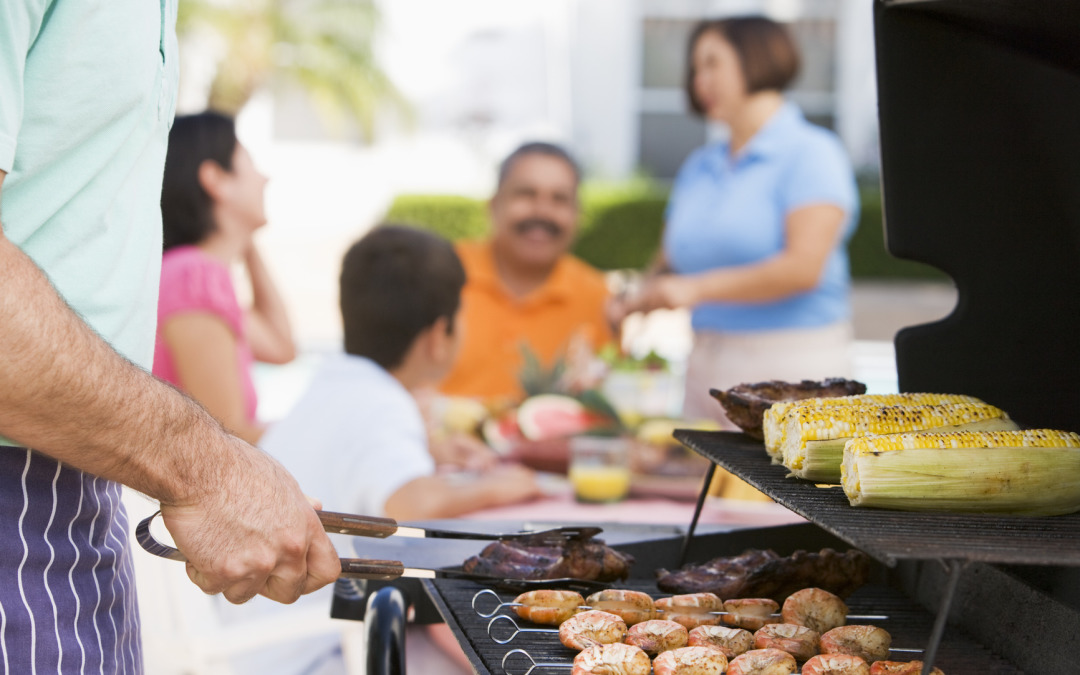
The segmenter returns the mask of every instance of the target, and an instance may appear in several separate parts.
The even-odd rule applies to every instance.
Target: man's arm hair
[[[214,444],[210,440],[225,434],[218,423],[191,400],[120,356],[69,308],[34,262],[6,237],[0,221],[0,326],[0,433],[74,467],[124,483],[165,502],[182,502],[192,498],[190,491],[206,485],[208,476],[196,475],[215,470],[211,461],[190,462],[195,455],[206,459]]]

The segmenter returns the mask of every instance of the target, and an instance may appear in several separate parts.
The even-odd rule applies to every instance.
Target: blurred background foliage
[[[378,64],[373,47],[380,22],[378,9],[370,0],[183,0],[178,7],[177,32],[182,44],[195,42],[214,51],[219,56],[209,89],[207,107],[235,116],[259,88],[284,84],[297,85],[306,93],[329,128],[341,129],[345,123],[356,128],[364,139],[372,139],[377,117],[385,111],[411,121],[411,107]]]
[[[643,177],[622,183],[583,183],[581,191],[582,222],[573,253],[597,268],[606,270],[627,269],[642,270],[650,263],[660,244],[667,190],[662,186]],[[859,226],[849,243],[852,275],[858,279],[875,279],[946,280],[948,276],[927,265],[893,257],[885,248],[880,187],[874,179],[866,179],[860,185],[861,209]],[[388,210],[386,220],[425,228],[453,240],[485,237],[489,227],[486,201],[461,196],[410,194],[397,196]]]

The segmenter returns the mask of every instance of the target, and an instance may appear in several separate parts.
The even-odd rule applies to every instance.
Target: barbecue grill
[[[958,308],[942,322],[903,329],[895,339],[900,390],[973,394],[1008,411],[1020,424],[1080,431],[1080,124],[1080,3],[1067,0],[875,0],[875,16],[886,240],[893,254],[933,265],[952,275],[958,290]],[[982,673],[1076,674],[1080,666],[1080,514],[1050,518],[905,513],[850,508],[841,491],[786,477],[784,468],[770,465],[760,444],[739,434],[679,431],[676,438],[712,461],[709,474],[721,465],[812,522],[805,525],[693,536],[696,516],[686,535],[619,547],[639,556],[634,575],[648,577],[652,569],[740,553],[746,548],[772,548],[783,555],[796,549],[859,548],[876,559],[875,580],[850,598],[852,612],[889,614],[880,624],[894,635],[894,646],[926,647],[926,657],[950,675]],[[573,655],[551,635],[527,633],[502,646],[492,640],[470,603],[479,586],[464,582],[424,581],[426,589],[479,673],[525,674],[531,663],[509,651],[523,648],[539,664],[569,664]],[[651,578],[634,578],[625,587],[659,594]],[[543,666],[533,673],[567,672],[566,668]]]

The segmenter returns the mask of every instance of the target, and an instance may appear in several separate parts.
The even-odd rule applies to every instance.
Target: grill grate
[[[472,582],[453,580],[425,580],[424,585],[479,674],[503,675],[502,659],[512,649],[524,649],[539,663],[571,664],[576,652],[562,646],[554,634],[519,634],[507,645],[500,645],[491,640],[486,630],[489,619],[480,618],[471,607],[472,597],[485,587]],[[919,648],[926,644],[931,630],[932,617],[898,591],[883,586],[867,585],[847,599],[851,612],[858,614],[883,614],[889,616],[889,620],[874,622],[891,633],[895,647]],[[935,660],[937,666],[950,675],[977,673],[981,675],[1002,675],[1023,673],[1014,666],[994,655],[957,629],[950,628]],[[656,599],[669,594],[660,593],[652,581],[630,580],[619,587],[648,592]],[[569,668],[538,668],[532,672],[536,675],[569,674]],[[521,627],[535,627],[528,622],[517,618],[510,609],[504,608],[499,613],[513,615]],[[513,600],[513,594],[499,593],[505,602]],[[896,660],[911,660],[919,656],[895,656]],[[529,666],[523,661],[524,667],[512,672],[521,673]]]
[[[785,467],[770,464],[761,442],[740,433],[678,430],[675,435],[680,442],[722,467],[734,473],[781,504],[891,567],[901,560],[947,559],[995,563],[1080,566],[1080,513],[1053,517],[1014,517],[906,512],[851,508],[840,486],[819,489],[813,482],[788,477]]]

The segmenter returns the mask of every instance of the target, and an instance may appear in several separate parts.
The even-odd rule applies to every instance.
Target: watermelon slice
[[[565,437],[586,432],[610,424],[609,418],[591,411],[576,399],[566,396],[551,394],[532,396],[525,400],[517,410],[517,422],[522,435],[526,439],[534,441]]]
[[[481,427],[481,432],[484,440],[496,453],[505,454],[511,450],[523,437],[518,425],[517,416],[514,410],[499,417],[492,417],[485,420]]]

